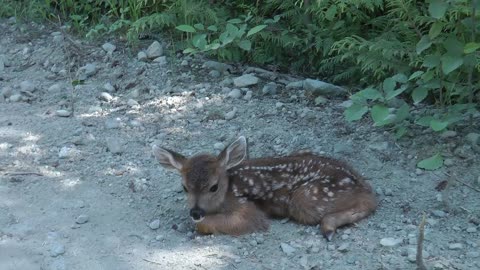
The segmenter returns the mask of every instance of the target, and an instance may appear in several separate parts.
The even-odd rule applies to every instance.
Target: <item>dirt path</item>
[[[338,269],[414,269],[417,228],[423,212],[427,213],[425,261],[433,269],[480,269],[479,236],[480,193],[451,179],[458,179],[478,189],[480,185],[480,156],[465,138],[467,133],[478,132],[479,124],[439,136],[413,130],[413,136],[397,141],[381,130],[372,127],[370,122],[346,123],[342,116],[344,101],[332,99],[319,106],[312,106],[301,90],[285,90],[283,77],[273,80],[277,84],[276,95],[262,95],[262,87],[272,81],[263,77],[258,84],[236,91],[231,79],[242,75],[222,73],[222,67],[202,68],[205,60],[170,56],[147,62],[139,61],[133,52],[119,44],[113,53],[107,53],[111,48],[66,38],[59,32],[39,26],[16,25],[5,20],[0,22],[0,29],[6,29],[0,41],[0,183],[0,270],[35,269]],[[273,221],[269,232],[235,238],[226,236],[200,237],[193,233],[178,175],[164,170],[153,159],[150,148],[154,142],[187,154],[203,151],[216,152],[239,135],[245,135],[250,140],[250,156],[279,155],[306,148],[347,160],[368,178],[379,196],[380,206],[375,215],[355,226],[340,229],[333,242],[326,242],[316,227],[301,226],[284,220]],[[414,164],[440,150],[448,159],[447,166],[435,172],[417,170]],[[74,116],[62,117],[71,112],[72,78],[84,78],[84,83],[75,87]],[[452,183],[441,193],[434,188],[447,178]],[[79,75],[68,72],[70,65],[75,72],[76,66],[84,67]]]

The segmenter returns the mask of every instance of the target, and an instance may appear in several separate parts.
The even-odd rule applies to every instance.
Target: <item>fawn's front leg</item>
[[[257,231],[269,229],[268,220],[265,214],[259,209],[256,206],[253,202],[246,202],[243,204],[239,204],[237,208],[233,209],[231,212],[211,215],[207,215],[202,221],[196,224],[197,231],[201,234],[223,234],[234,235],[236,236]]]

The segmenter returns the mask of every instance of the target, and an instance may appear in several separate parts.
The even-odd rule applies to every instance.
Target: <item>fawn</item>
[[[288,217],[300,223],[311,225],[321,224],[322,233],[330,242],[337,227],[353,223],[368,216],[377,208],[377,202],[371,188],[358,173],[342,162],[331,158],[319,156],[309,152],[300,152],[287,156],[246,160],[247,152],[247,140],[242,136],[228,146],[217,156],[206,154],[199,154],[189,158],[165,148],[153,146],[153,153],[157,160],[165,167],[178,170],[182,176],[183,189],[187,194],[191,217],[196,224],[196,230],[202,234],[221,234],[238,235],[268,229],[268,216],[281,218]]]

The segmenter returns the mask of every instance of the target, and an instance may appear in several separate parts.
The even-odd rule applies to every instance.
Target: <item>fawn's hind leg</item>
[[[354,223],[366,217],[372,213],[376,208],[377,204],[373,194],[367,193],[361,193],[359,194],[352,194],[352,198],[345,198],[345,200],[349,200],[349,203],[346,205],[339,204],[339,206],[343,208],[336,210],[338,209],[333,208],[332,211],[324,216],[321,221],[321,229],[323,234],[329,242],[332,238],[336,229],[341,226]]]

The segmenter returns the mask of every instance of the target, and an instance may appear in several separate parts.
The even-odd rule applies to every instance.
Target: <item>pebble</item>
[[[107,92],[103,92],[99,95],[99,99],[103,100],[107,102],[110,102],[113,98],[113,96]]]
[[[433,210],[432,213],[432,215],[436,217],[441,218],[445,217],[447,215],[444,211],[440,210]]]
[[[213,61],[206,61],[202,66],[203,68],[207,68],[211,69],[216,70],[223,73],[224,72],[229,70],[233,70],[233,67],[230,65],[224,63]]]
[[[127,102],[127,105],[132,107],[140,105],[139,104],[136,100],[132,99],[129,99]]]
[[[319,97],[316,97],[314,101],[315,105],[319,106],[318,105],[326,104],[328,100],[328,99],[322,96],[317,96]]]
[[[226,119],[224,120],[230,120],[234,118],[236,114],[237,110],[235,107],[232,111],[226,113],[224,118]]]
[[[60,150],[58,154],[58,157],[62,159],[68,158],[72,157],[75,153],[75,148],[66,146],[63,146]]]
[[[189,64],[190,63],[186,60],[184,60],[179,64],[182,66],[188,66]]]
[[[108,82],[103,85],[103,89],[108,92],[113,92],[115,91],[115,87],[109,82]]]
[[[476,133],[470,133],[466,135],[466,140],[472,145],[476,145],[480,144],[480,134]]]
[[[456,136],[457,134],[458,133],[452,130],[447,130],[443,132],[440,136],[443,138],[451,138]]]
[[[312,94],[316,96],[320,95],[333,96],[340,96],[346,94],[346,90],[344,88],[331,84],[322,81],[311,79],[306,79],[303,83],[303,88],[307,91],[311,92]]]
[[[250,91],[247,91],[243,98],[245,100],[251,100],[253,93],[253,92],[249,90]]]
[[[451,243],[453,244],[449,244],[448,248],[451,250],[458,250],[463,249],[463,245],[460,243]]]
[[[102,112],[103,109],[99,106],[91,106],[90,108],[89,106],[88,113],[97,113]]]
[[[93,75],[97,72],[97,68],[96,64],[90,63],[89,63],[79,69],[82,70],[87,77],[89,77]]]
[[[348,243],[344,243],[340,245],[337,249],[338,251],[343,252],[347,252],[349,247],[349,244]]]
[[[121,127],[121,120],[118,118],[110,118],[105,121],[105,127],[108,129],[116,129]]]
[[[115,137],[111,137],[106,139],[106,144],[109,151],[113,154],[119,154],[123,152],[124,151],[123,146],[123,142],[117,138]]]
[[[480,252],[472,251],[474,252],[467,252],[466,255],[467,257],[472,258],[476,258],[480,257]]]
[[[147,49],[146,54],[149,59],[154,59],[163,55],[163,48],[161,44],[157,41],[154,41]]]
[[[221,75],[222,74],[218,71],[216,70],[212,70],[209,72],[209,76],[213,78],[219,78]]]
[[[1,93],[2,96],[6,98],[9,98],[13,93],[11,88],[9,87],[3,87]]]
[[[157,219],[153,220],[153,221],[149,223],[149,227],[153,230],[155,230],[159,228],[160,226],[160,220],[158,219]]]
[[[386,190],[385,188],[384,195],[387,196],[393,196],[393,192],[392,189],[388,188]]]
[[[422,175],[423,174],[423,170],[419,168],[416,168],[415,173],[417,176]]]
[[[450,166],[448,167],[455,165],[455,161],[454,160],[450,158],[446,158],[444,161],[444,165],[446,166]]]
[[[477,228],[475,227],[469,227],[465,230],[469,233],[473,233],[477,232]]]
[[[53,243],[50,249],[50,256],[53,257],[57,257],[64,254],[65,252],[65,246],[59,243]]]
[[[53,41],[56,43],[61,43],[64,39],[63,35],[59,34],[61,35],[54,35],[53,37]]]
[[[108,42],[102,45],[102,49],[106,51],[107,53],[111,54],[116,50],[116,46]]]
[[[288,90],[293,89],[299,89],[303,88],[303,81],[294,81],[296,82],[291,82],[286,85],[286,89]]]
[[[58,109],[60,110],[56,110],[55,114],[60,117],[69,117],[71,113],[70,111],[63,109]]]
[[[222,150],[226,147],[225,146],[223,143],[219,142],[214,144],[214,149],[218,150]]]
[[[278,109],[283,107],[284,105],[284,103],[280,102],[276,102],[275,107]]]
[[[55,84],[51,85],[48,89],[49,92],[57,92],[61,90],[61,88],[60,84]]]
[[[242,95],[241,90],[239,89],[235,89],[231,90],[228,94],[228,97],[235,99],[237,99],[241,97]]]
[[[264,86],[262,90],[262,94],[267,95],[275,95],[277,91],[277,84],[273,82],[270,82],[265,85]]]
[[[258,83],[259,81],[259,79],[255,76],[251,74],[246,74],[244,75],[243,75],[234,79],[233,80],[234,85],[237,87],[244,87],[254,85]]]
[[[296,250],[295,248],[294,248],[290,245],[286,243],[281,243],[280,245],[283,252],[288,256],[292,255]]]
[[[75,220],[75,223],[80,224],[84,224],[88,222],[89,220],[89,216],[84,214],[79,215]]]
[[[393,247],[398,245],[403,242],[402,241],[401,239],[394,238],[388,237],[390,238],[383,238],[380,240],[380,244],[383,246],[388,247]]]
[[[160,65],[166,65],[167,63],[167,61],[166,56],[161,56],[156,58],[152,61],[159,64]]]
[[[22,81],[20,84],[20,90],[23,92],[29,92],[33,93],[36,89],[35,85],[30,81],[26,80],[28,81]]]
[[[22,95],[20,94],[14,94],[10,96],[9,99],[12,102],[18,102],[22,100]]]
[[[140,61],[146,61],[148,59],[147,55],[144,51],[140,51],[139,53],[138,51],[137,58]]]

